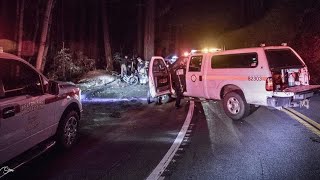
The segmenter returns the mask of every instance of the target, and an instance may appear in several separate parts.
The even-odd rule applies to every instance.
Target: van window
[[[265,51],[269,65],[269,66],[271,69],[276,68],[281,68],[298,67],[302,67],[304,66],[298,57],[289,49],[267,49],[269,50],[265,50]]]
[[[220,55],[216,55],[211,58],[211,68],[253,68],[257,67],[258,63],[258,57],[257,53],[244,53],[242,54],[236,54]]]
[[[190,72],[199,72],[201,71],[202,61],[202,56],[192,56],[190,60],[189,69]]]

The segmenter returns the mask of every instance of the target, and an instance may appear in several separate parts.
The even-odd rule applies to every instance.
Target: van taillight
[[[269,91],[273,91],[273,84],[272,77],[268,77],[266,80],[266,90]]]

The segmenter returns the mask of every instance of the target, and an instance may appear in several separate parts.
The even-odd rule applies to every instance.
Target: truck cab
[[[259,47],[229,50],[223,51],[219,50],[191,53],[187,59],[186,65],[185,82],[186,82],[184,96],[195,97],[216,100],[222,100],[223,106],[226,113],[230,118],[237,120],[246,117],[250,112],[250,105],[261,106],[267,106],[276,108],[289,107],[308,107],[310,97],[312,97],[315,91],[319,90],[320,85],[309,85],[310,76],[306,65],[299,55],[291,48],[287,46],[269,46],[267,47]],[[153,96],[164,93],[173,93],[172,89],[169,84],[165,92],[159,89],[151,94]],[[150,82],[150,90],[158,85]],[[154,57],[158,61],[162,60],[161,57]],[[155,75],[151,70],[149,76]]]

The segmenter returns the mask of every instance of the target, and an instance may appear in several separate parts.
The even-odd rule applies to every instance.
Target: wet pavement
[[[233,121],[225,115],[218,100],[208,102],[195,102],[195,109],[191,123],[192,127],[188,139],[188,144],[183,144],[162,176],[166,179],[320,179],[320,138],[304,126],[281,111],[261,107],[246,118],[240,121]],[[60,152],[54,149],[24,166],[7,178],[12,179],[145,179],[158,164],[173,143],[179,132],[188,112],[188,102],[184,100],[182,109],[174,109],[174,102],[162,105],[148,104],[144,101],[130,100],[110,103],[102,102],[84,103],[84,110],[81,125],[80,136],[78,144],[68,152]],[[320,101],[319,97],[314,97],[311,102],[310,110],[298,110],[316,120],[319,120],[318,111]]]

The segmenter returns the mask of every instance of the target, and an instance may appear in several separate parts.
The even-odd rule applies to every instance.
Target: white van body
[[[261,47],[240,49],[203,53],[196,53],[192,54],[187,58],[185,79],[186,85],[184,94],[185,96],[219,100],[223,100],[226,114],[233,119],[240,119],[249,114],[249,104],[261,106],[268,106],[277,108],[299,106],[309,106],[309,98],[313,96],[314,92],[320,88],[320,85],[309,85],[309,81],[310,77],[306,65],[298,54],[291,48],[287,46],[270,46],[268,47]],[[150,87],[150,92],[153,97],[173,92],[170,84],[159,89],[157,85],[162,84],[152,82],[156,79],[168,77],[152,72],[155,67],[152,62],[164,59],[160,57],[153,57],[150,64],[149,76],[151,80],[149,83]],[[171,80],[169,75],[168,80]]]

